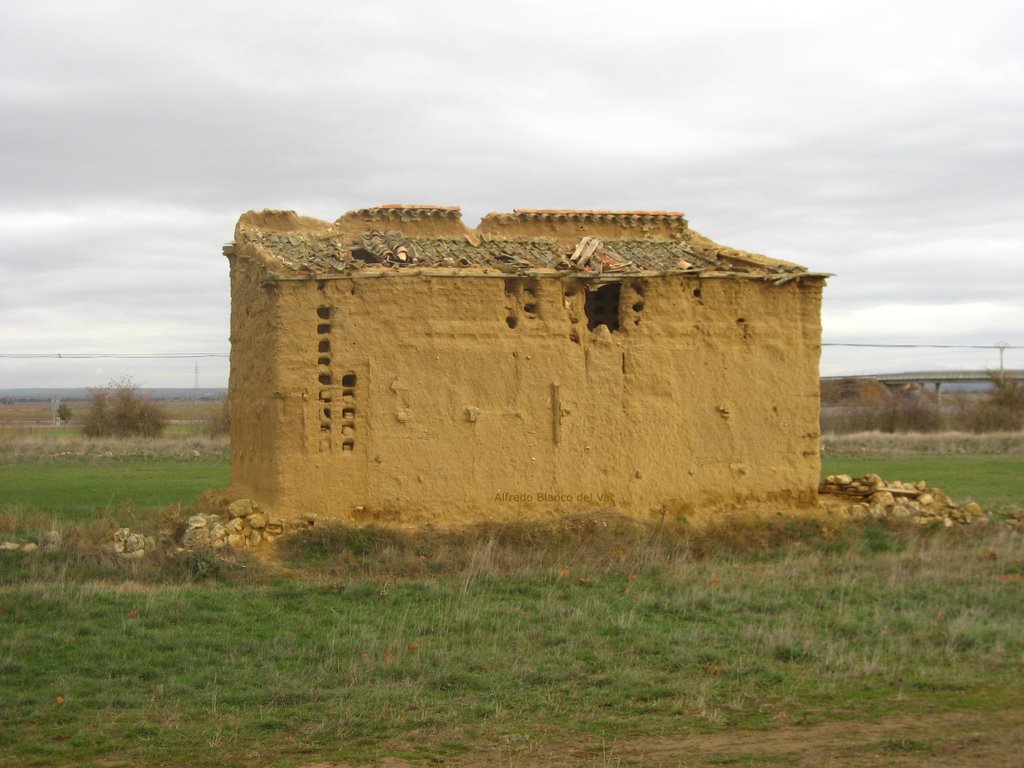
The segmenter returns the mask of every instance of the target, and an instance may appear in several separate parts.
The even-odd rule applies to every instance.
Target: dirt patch
[[[806,727],[788,727],[766,732],[731,732],[628,742],[615,745],[614,755],[621,763],[646,765],[779,764],[798,766],[842,765],[847,766],[1020,766],[1020,749],[1024,742],[1024,711],[994,713],[956,713],[919,717],[900,716],[872,723],[853,722],[829,723]]]
[[[909,768],[944,766],[997,768],[1021,765],[1024,742],[1024,709],[990,712],[958,712],[914,716],[900,715],[873,722],[832,722],[810,726],[788,726],[766,731],[730,730],[713,733],[620,739],[614,742],[594,741],[506,743],[444,760],[446,765],[468,768],[499,765],[543,768],[604,766],[693,767],[719,765],[849,766],[859,768],[890,766]],[[392,757],[383,757],[369,764],[380,768],[405,768],[423,764]],[[302,768],[347,768],[355,764],[318,762],[305,764]]]

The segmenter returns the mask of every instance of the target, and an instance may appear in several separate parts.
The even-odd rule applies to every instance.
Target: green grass
[[[926,480],[930,486],[938,487],[959,502],[976,501],[985,509],[1000,509],[1011,510],[1024,508],[1024,456],[929,455],[908,457],[823,456],[822,461],[823,477],[832,474],[848,474],[856,477],[873,472],[889,480],[913,481]]]
[[[387,754],[425,765],[476,754],[476,764],[605,766],[618,740],[738,729],[923,717],[939,712],[1024,713],[1024,614],[1021,610],[1024,538],[1003,524],[935,529],[871,522],[838,529],[817,521],[775,520],[734,524],[703,533],[672,524],[654,530],[612,517],[583,516],[549,525],[489,525],[454,533],[323,526],[281,540],[274,564],[223,552],[161,553],[124,562],[101,548],[120,506],[129,511],[132,525],[157,529],[162,509],[228,483],[228,463],[218,448],[191,460],[192,445],[167,446],[170,456],[142,456],[75,444],[81,455],[56,459],[46,445],[30,447],[38,458],[0,461],[0,529],[26,531],[57,518],[66,536],[57,552],[0,552],[0,765],[307,765],[330,761],[374,763]],[[936,455],[925,457],[825,457],[825,473],[878,473],[889,479],[925,480],[962,500],[1022,506],[1021,457]],[[887,732],[853,756],[941,751],[944,734],[910,737]],[[765,755],[717,755],[693,758],[693,764],[764,764]],[[599,745],[581,758],[567,757],[567,745]],[[28,456],[29,449],[9,446],[9,456]]]
[[[189,504],[205,490],[227,485],[229,474],[228,462],[224,459],[181,460],[157,458],[103,458],[41,462],[23,461],[0,464],[0,508],[17,505],[31,508],[69,522],[87,520],[98,510],[108,510],[129,506],[141,509],[165,507],[174,504]]]
[[[705,559],[635,552],[637,571],[608,567],[596,556],[570,563],[573,573],[533,566],[502,573],[493,567],[494,542],[477,540],[462,572],[407,582],[384,577],[225,586],[49,583],[35,580],[0,587],[0,612],[7,630],[0,639],[0,700],[5,702],[0,752],[27,766],[117,761],[128,764],[289,765],[326,760],[371,760],[385,753],[420,759],[450,757],[488,745],[527,740],[537,744],[574,739],[614,743],[618,738],[735,728],[770,728],[780,720],[805,724],[962,709],[993,711],[1024,708],[1024,627],[1019,584],[998,579],[1008,563],[1024,563],[1021,539],[895,533],[906,538],[899,551],[873,552],[854,531],[826,548],[807,544],[778,549],[771,558],[743,556]]]

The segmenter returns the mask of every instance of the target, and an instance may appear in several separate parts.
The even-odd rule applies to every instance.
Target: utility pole
[[[995,346],[999,349],[999,374],[1001,379],[1004,372],[1004,353],[1006,348],[1010,346],[1008,342],[1004,341],[998,341]]]
[[[199,363],[196,361],[194,371],[194,389],[198,391],[199,385]]]

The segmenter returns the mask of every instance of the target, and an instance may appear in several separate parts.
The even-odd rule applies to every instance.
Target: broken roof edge
[[[681,241],[701,255],[713,260],[718,258],[742,267],[773,268],[807,272],[807,267],[796,263],[721,245],[691,229],[682,212],[662,211],[567,210],[557,209],[515,209],[510,213],[493,212],[484,216],[477,228],[469,228],[462,221],[460,207],[392,203],[348,212],[333,222],[298,215],[293,211],[267,210],[243,213],[235,227],[235,243],[241,243],[243,229],[257,229],[265,232],[300,233],[357,242],[365,233],[386,230],[398,231],[405,237],[455,238],[476,244],[481,236],[515,239],[550,239],[566,245],[575,245],[584,237],[594,237],[610,241],[642,239]]]
[[[520,278],[563,280],[570,279],[590,284],[619,283],[628,280],[646,280],[679,277],[688,277],[700,280],[735,280],[751,282],[765,282],[777,286],[805,281],[825,281],[835,273],[808,272],[745,273],[709,268],[658,270],[649,269],[632,272],[578,273],[553,268],[535,267],[517,270],[505,270],[495,266],[450,267],[413,265],[401,268],[371,268],[332,273],[315,273],[306,268],[282,272],[267,268],[266,279],[271,282],[300,282],[344,280],[406,279],[423,277],[465,279],[507,279],[511,276]]]
[[[750,266],[767,268],[776,267],[807,272],[807,267],[797,263],[771,257],[759,253],[749,252],[722,245],[708,238],[694,230],[690,229],[688,240],[690,246],[699,253],[706,256],[716,256],[730,262]]]
[[[516,208],[511,212],[492,212],[485,215],[476,228],[467,227],[462,220],[460,207],[391,203],[347,212],[332,223],[298,215],[293,211],[251,211],[243,215],[239,225],[269,231],[286,232],[291,231],[320,232],[337,236],[358,236],[365,232],[384,228],[398,230],[407,236],[461,237],[474,234],[526,238],[546,237],[566,243],[575,242],[586,235],[612,240],[637,238],[670,239],[684,239],[688,230],[688,224],[683,213],[674,211],[539,209]]]
[[[578,242],[583,235],[609,240],[641,238],[675,240],[685,240],[689,225],[681,212],[653,211],[536,209],[517,209],[510,212],[492,212],[483,217],[476,230],[480,234],[507,236],[546,237],[565,243]]]

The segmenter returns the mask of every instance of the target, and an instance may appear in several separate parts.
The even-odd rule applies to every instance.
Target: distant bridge
[[[859,380],[873,380],[888,386],[916,384],[922,387],[933,386],[936,396],[940,395],[942,385],[948,383],[990,383],[994,374],[1016,381],[1024,381],[1024,370],[1019,369],[1013,370],[1007,369],[1002,371],[997,370],[943,371],[921,371],[842,376],[832,376],[822,377],[822,381]]]

